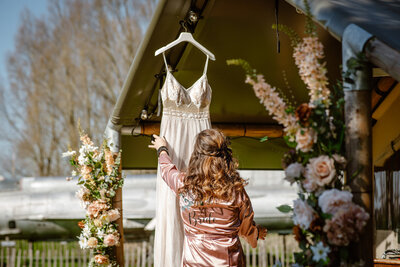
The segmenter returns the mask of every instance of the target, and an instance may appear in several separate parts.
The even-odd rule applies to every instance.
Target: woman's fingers
[[[156,149],[155,145],[148,145],[149,149],[150,148]]]

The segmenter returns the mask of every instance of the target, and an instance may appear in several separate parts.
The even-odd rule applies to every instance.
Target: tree
[[[15,175],[20,176],[40,176],[67,175],[69,168],[59,155],[69,147],[78,148],[79,136],[77,129],[78,119],[83,127],[97,142],[101,141],[106,124],[135,53],[154,8],[155,0],[55,0],[48,3],[48,17],[36,18],[27,10],[21,16],[21,25],[15,39],[15,49],[8,57],[8,84],[4,84],[0,98],[2,102],[1,112],[4,120],[0,137],[12,143],[13,151],[2,151],[1,160],[3,170],[9,174],[14,170],[10,158],[15,157]]]

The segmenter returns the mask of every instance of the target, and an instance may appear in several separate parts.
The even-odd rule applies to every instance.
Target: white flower
[[[77,173],[74,169],[71,173],[72,176],[77,176]]]
[[[79,244],[81,249],[85,249],[88,248],[87,239],[82,233],[79,237]]]
[[[98,147],[88,144],[83,144],[80,148],[79,153],[82,154],[88,153],[90,152],[94,152],[98,150]]]
[[[81,236],[82,235],[84,236],[82,237],[89,238],[90,238],[91,234],[89,227],[86,223],[84,227],[82,230]]]
[[[97,231],[97,236],[101,238],[103,238],[106,234],[103,230],[102,228],[98,228]]]
[[[79,165],[84,165],[87,160],[87,158],[85,154],[81,153],[78,158],[78,161]]]
[[[75,155],[76,153],[76,151],[68,151],[63,153],[62,152],[62,157],[71,157]]]
[[[292,185],[295,181],[295,178],[301,177],[300,176],[303,170],[304,169],[302,164],[296,162],[289,165],[285,170],[285,176],[286,174],[285,180],[289,181]]]
[[[319,262],[321,260],[326,261],[328,254],[330,251],[330,250],[329,246],[325,247],[321,241],[315,246],[311,246],[311,249],[313,254],[313,258],[312,258],[315,262]]]
[[[306,167],[305,174],[306,179],[310,180],[308,184],[314,183],[319,186],[323,186],[331,183],[336,174],[336,170],[334,164],[334,160],[326,155],[322,155],[318,157],[310,159]]]
[[[327,190],[325,191],[319,196],[318,203],[321,209],[324,213],[335,214],[338,209],[342,206],[351,202],[353,197],[352,193],[351,193],[347,191],[341,191],[337,189],[330,189],[332,190]]]
[[[98,153],[95,157],[93,157],[94,162],[100,162],[103,156],[103,152]]]
[[[292,202],[294,203],[293,212],[294,213],[293,218],[294,224],[298,225],[303,229],[308,229],[310,225],[314,218],[314,212],[311,206],[310,206],[304,201],[300,199],[297,199]]]

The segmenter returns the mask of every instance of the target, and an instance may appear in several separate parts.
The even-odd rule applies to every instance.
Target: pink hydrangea
[[[328,242],[333,245],[340,246],[347,246],[352,241],[358,241],[360,232],[361,232],[369,219],[369,215],[363,208],[358,205],[351,202],[346,205],[342,205],[332,218],[327,220],[325,225],[323,229],[327,234]]]

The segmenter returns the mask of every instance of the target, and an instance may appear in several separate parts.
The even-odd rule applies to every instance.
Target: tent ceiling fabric
[[[227,66],[226,59],[241,58],[248,60],[250,64],[266,77],[267,82],[280,88],[286,96],[295,106],[303,102],[308,102],[308,93],[300,79],[293,61],[289,38],[280,32],[281,52],[277,53],[276,33],[271,27],[275,22],[274,1],[254,0],[249,1],[235,0],[220,0],[216,1],[195,1],[198,7],[206,6],[195,29],[194,38],[216,55],[216,61],[210,61],[207,74],[213,93],[210,111],[212,123],[239,123],[276,124],[256,97],[251,87],[244,83],[245,76],[243,71],[238,67]],[[154,57],[154,51],[174,40],[179,35],[180,27],[179,23],[190,9],[190,1],[178,0],[160,0],[157,9],[144,40],[134,60],[112,115],[111,122],[116,125],[129,126],[137,124],[142,109],[146,106],[151,111],[156,109],[159,85],[155,75],[165,68],[162,56]],[[232,145],[242,169],[281,169],[280,159],[287,148],[281,138],[270,140],[262,143],[255,139],[247,138],[232,138]],[[190,44],[185,47],[179,46],[167,51],[167,59],[176,70],[174,75],[186,88],[201,76],[206,57]],[[147,148],[150,138],[145,136],[122,136],[123,169],[155,168],[157,163],[155,153]],[[324,30],[319,28],[319,36],[325,47],[329,76],[334,80],[340,77],[341,51],[340,43]],[[304,32],[305,16],[297,13],[295,8],[284,1],[279,1],[279,22],[293,28],[300,34]],[[154,115],[149,121],[159,121],[160,117]]]
[[[333,35],[340,40],[346,27],[350,24],[356,24],[395,50],[400,51],[400,2],[393,0],[312,0],[308,0],[310,6],[311,12],[317,21]],[[304,0],[286,0],[291,4],[305,11]]]

